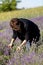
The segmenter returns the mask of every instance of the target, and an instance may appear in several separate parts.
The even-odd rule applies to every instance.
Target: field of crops
[[[43,65],[43,7],[39,7],[41,8],[30,9],[26,10],[21,10],[8,12],[4,12],[0,13],[0,65]],[[39,26],[40,32],[41,34],[39,42],[38,41],[39,46],[40,47],[36,48],[35,44],[32,44],[32,48],[31,46],[30,50],[27,51],[25,45],[20,52],[17,52],[16,49],[19,44],[20,44],[20,40],[17,38],[14,44],[14,47],[11,49],[10,49],[6,46],[10,43],[12,36],[13,32],[12,34],[12,30],[9,25],[10,19],[14,17],[22,18],[20,17],[25,18],[27,18],[31,20]]]

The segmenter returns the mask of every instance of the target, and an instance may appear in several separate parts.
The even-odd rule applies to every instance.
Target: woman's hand
[[[10,48],[12,48],[13,44],[13,43],[15,39],[13,39],[12,37],[11,42],[8,46]]]
[[[16,51],[20,51],[21,49],[19,45],[16,50]]]
[[[25,40],[19,45],[21,46],[18,46],[16,50],[19,51],[20,51],[22,46],[26,44],[27,41]]]
[[[9,44],[8,47],[11,48],[12,48],[12,44]]]

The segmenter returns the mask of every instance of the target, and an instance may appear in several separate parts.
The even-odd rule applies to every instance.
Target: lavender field
[[[27,50],[26,52],[26,48],[24,46],[20,52],[18,52],[16,51],[16,47],[20,44],[21,41],[17,38],[14,44],[14,47],[11,49],[10,49],[7,47],[11,40],[13,32],[12,34],[12,30],[9,25],[10,20],[8,21],[0,22],[0,65],[43,65],[43,16],[39,16],[41,17],[31,18],[29,19],[31,20],[39,26],[41,37],[40,35],[40,39],[38,43],[39,45],[38,49],[35,51],[35,47],[36,48],[34,43],[28,52]]]

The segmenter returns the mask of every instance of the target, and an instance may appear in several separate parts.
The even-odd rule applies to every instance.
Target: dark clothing
[[[25,38],[28,42],[28,39],[30,43],[31,43],[34,37],[34,41],[36,38],[36,43],[38,41],[40,36],[40,32],[38,26],[34,23],[31,21],[26,19],[20,18],[19,21],[20,21],[20,25],[21,31],[17,31],[13,30],[13,38],[16,39],[17,37],[23,41]]]

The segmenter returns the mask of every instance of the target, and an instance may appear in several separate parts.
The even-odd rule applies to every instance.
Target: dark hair
[[[16,23],[16,25],[19,25],[19,21],[18,18],[12,18],[10,22],[10,25],[13,29],[14,27],[14,23]]]

